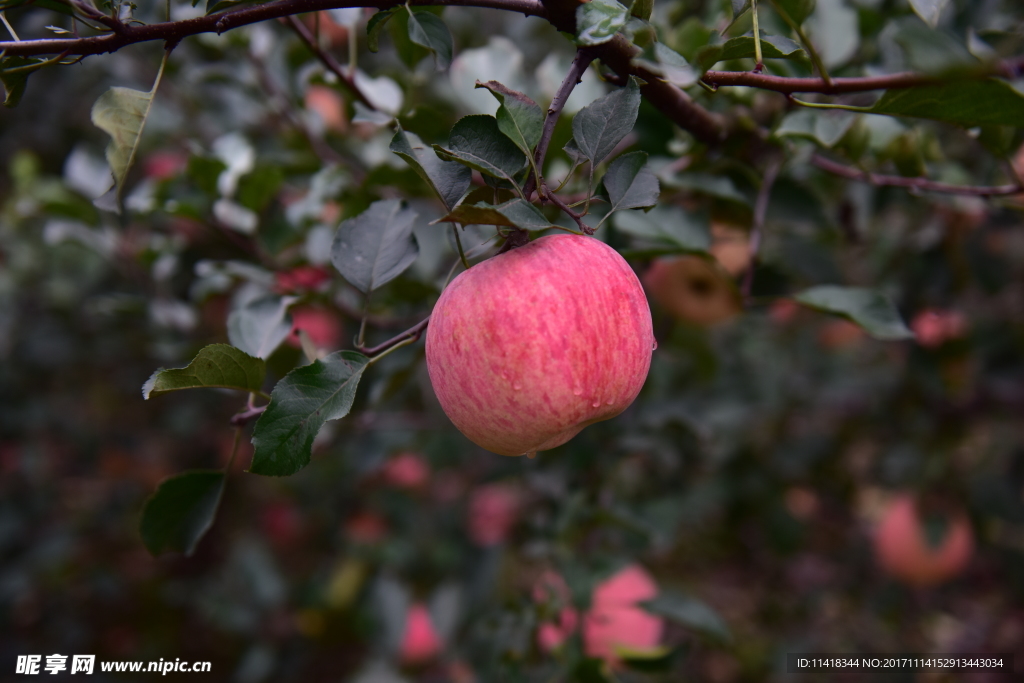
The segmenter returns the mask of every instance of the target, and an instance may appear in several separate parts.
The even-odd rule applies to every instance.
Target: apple
[[[403,452],[392,457],[387,461],[382,469],[382,475],[385,482],[390,485],[397,488],[416,489],[423,487],[428,481],[430,474],[429,467],[423,457],[413,452]]]
[[[498,545],[506,540],[518,516],[520,505],[519,489],[507,484],[496,483],[478,486],[470,496],[467,515],[469,536],[476,545],[484,547]]]
[[[973,552],[974,540],[969,522],[962,513],[946,517],[944,532],[939,540],[928,538],[917,500],[909,494],[901,494],[892,500],[884,512],[874,534],[874,549],[879,564],[888,574],[913,586],[926,587],[937,585],[955,576],[965,568]]]
[[[311,306],[292,308],[293,329],[286,338],[286,342],[293,347],[301,348],[301,343],[298,333],[300,329],[308,334],[310,339],[317,348],[332,350],[337,348],[341,342],[342,332],[342,326],[337,316],[328,310]]]
[[[437,656],[441,649],[442,645],[427,608],[421,602],[411,605],[407,613],[406,622],[399,650],[399,658],[403,664],[413,665],[425,663]]]
[[[279,293],[286,293],[312,291],[319,291],[331,278],[331,274],[326,268],[310,265],[303,265],[288,270],[275,273],[275,284],[274,289]]]
[[[722,271],[702,258],[694,256],[656,259],[644,275],[644,284],[654,300],[672,316],[698,325],[709,326],[730,319],[741,311],[741,304],[736,288]]]
[[[348,127],[345,112],[344,101],[339,93],[331,87],[320,85],[312,85],[307,88],[304,100],[305,109],[316,113],[320,118],[326,130],[342,133],[346,132]]]
[[[916,340],[921,346],[933,348],[941,346],[946,341],[963,337],[966,332],[967,326],[966,320],[960,312],[932,309],[928,309],[918,313],[911,322],[911,328],[915,334]]]
[[[583,621],[583,633],[584,649],[588,656],[604,659],[610,666],[617,667],[621,663],[619,650],[648,651],[657,647],[660,643],[664,627],[664,620],[647,612],[636,603],[654,598],[659,590],[652,577],[640,565],[630,565],[596,587],[592,597],[591,608],[585,615]]]
[[[711,227],[712,243],[710,250],[724,270],[734,277],[739,275],[747,269],[752,259],[752,251],[748,232],[741,227],[723,222],[713,222]]]
[[[426,362],[431,383],[444,412],[465,436],[483,448],[504,455],[531,455],[565,443],[588,425],[614,417],[627,408],[637,396],[649,371],[654,340],[650,310],[640,282],[628,264],[615,250],[593,237],[562,234],[546,236],[471,267],[453,280],[436,303],[426,335]]]

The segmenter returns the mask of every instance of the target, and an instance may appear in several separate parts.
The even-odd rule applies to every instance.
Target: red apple
[[[476,545],[484,547],[498,545],[506,540],[517,518],[520,505],[519,490],[507,484],[495,483],[480,486],[473,491],[469,499],[468,514],[468,528],[470,537]]]
[[[304,103],[306,109],[317,113],[327,130],[343,133],[347,131],[348,123],[345,114],[344,101],[339,93],[331,87],[319,85],[310,85],[306,92]]]
[[[663,619],[650,614],[635,604],[655,597],[658,591],[656,583],[640,565],[630,565],[595,588],[592,598],[592,606],[583,619],[583,633],[584,649],[589,656],[601,658],[614,667],[620,664],[619,650],[623,649],[635,651],[651,650],[659,645],[664,627]]]
[[[476,265],[459,275],[443,292],[434,309],[426,335],[426,366],[435,392],[446,414],[463,434],[483,448],[505,455],[531,454],[563,444],[588,425],[619,415],[636,398],[648,374],[654,341],[650,310],[643,291],[632,269],[616,251],[593,237],[562,234],[546,236]]]
[[[973,534],[967,518],[962,514],[947,517],[943,536],[937,544],[929,542],[917,501],[911,495],[903,494],[895,498],[884,512],[874,534],[874,546],[877,559],[881,567],[892,576],[914,586],[926,587],[940,584],[961,572],[970,560],[974,545]]]
[[[389,459],[382,469],[382,474],[385,482],[397,488],[417,489],[423,487],[428,481],[430,474],[429,467],[423,457],[413,452],[402,452]]]
[[[728,277],[715,266],[696,256],[656,259],[644,275],[644,284],[655,301],[672,316],[695,324],[708,326],[728,320],[738,314],[742,308],[736,288],[728,281]]]
[[[302,330],[306,332],[315,346],[321,349],[335,350],[340,345],[342,334],[342,327],[337,315],[325,309],[308,306],[292,309],[293,329],[286,339],[287,344],[300,349],[301,345],[298,331]]]
[[[405,664],[422,664],[434,658],[440,652],[442,644],[427,609],[424,605],[418,603],[411,606],[408,611],[405,628],[399,650],[399,658]]]
[[[911,327],[915,334],[917,343],[926,347],[937,347],[949,340],[956,339],[964,336],[967,326],[964,316],[960,312],[931,309],[927,309],[917,314],[911,322]]]

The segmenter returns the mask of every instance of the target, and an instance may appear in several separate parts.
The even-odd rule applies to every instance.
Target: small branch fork
[[[923,178],[919,178],[876,174],[833,161],[819,154],[811,156],[811,163],[822,170],[848,179],[862,181],[878,186],[901,187],[919,191],[926,191],[957,195],[982,197],[1003,196],[1024,193],[1024,183],[1018,180],[1015,184],[995,186],[962,186],[933,181]]]
[[[430,317],[429,316],[407,330],[378,345],[371,347],[360,345],[354,346],[358,351],[370,357],[378,356],[389,350],[398,346],[417,341],[421,336],[428,326]]]

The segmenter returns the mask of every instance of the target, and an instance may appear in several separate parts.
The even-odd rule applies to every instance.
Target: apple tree
[[[0,73],[7,107],[0,116],[0,355],[0,468],[8,475],[0,511],[0,541],[13,547],[11,571],[0,584],[17,652],[86,648],[103,656],[207,659],[238,680],[493,681],[773,680],[791,652],[1010,652],[1024,647],[1024,617],[1003,607],[1024,597],[1024,230],[1024,7],[1011,0],[635,0],[448,0],[205,0],[132,3],[119,0],[0,0]]]

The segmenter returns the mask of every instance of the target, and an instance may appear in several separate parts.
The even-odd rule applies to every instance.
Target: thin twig
[[[326,68],[338,78],[351,93],[355,97],[365,106],[373,110],[377,109],[356,84],[354,74],[350,73],[343,68],[332,55],[321,48],[315,36],[311,34],[307,27],[293,15],[281,20],[294,31]]]
[[[384,342],[373,347],[367,347],[360,345],[356,345],[356,349],[365,355],[372,357],[379,354],[408,340],[414,341],[418,339],[427,327],[429,322],[430,316],[429,316],[407,330]]]
[[[229,423],[236,426],[242,426],[252,419],[260,415],[265,412],[269,404],[261,406],[248,408],[247,409],[232,416]]]
[[[1024,186],[1019,182],[1015,184],[995,186],[967,186],[955,185],[919,178],[875,174],[830,160],[820,155],[816,154],[811,157],[811,163],[823,170],[848,179],[866,182],[878,186],[902,187],[919,191],[926,191],[957,195],[986,197],[1011,195],[1024,193]]]
[[[772,188],[782,165],[782,158],[775,158],[766,169],[755,202],[752,228],[750,236],[750,260],[743,280],[741,292],[745,300],[749,299],[752,290],[754,275],[755,265],[759,252],[763,236],[764,224]]]
[[[880,76],[833,78],[830,83],[823,78],[790,78],[750,72],[707,71],[701,80],[713,89],[720,87],[747,86],[787,94],[809,92],[833,95],[881,90],[903,89],[939,85],[961,81],[978,80],[991,77],[1017,78],[1024,69],[1024,55],[992,63],[982,68],[940,76],[910,72],[904,72]]]
[[[540,187],[541,195],[553,203],[574,221],[583,233],[589,235],[593,235],[595,230],[582,221],[583,214],[576,212],[566,204],[555,194],[548,189],[545,181],[542,178]]]
[[[554,96],[546,113],[541,136],[535,151],[535,165],[538,173],[542,172],[546,154],[549,145],[558,119],[567,100],[589,66],[593,59],[591,52],[585,48],[578,49],[567,74]],[[524,188],[524,194],[528,201],[537,186],[537,176],[531,176]]]

